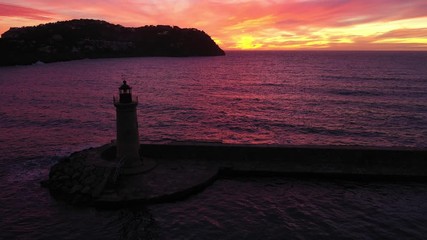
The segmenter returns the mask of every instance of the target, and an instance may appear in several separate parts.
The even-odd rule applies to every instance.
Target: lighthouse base
[[[149,171],[155,168],[157,165],[156,161],[152,159],[148,158],[144,158],[144,159],[143,163],[137,166],[131,167],[123,167],[120,171],[120,175],[132,175],[144,173]]]

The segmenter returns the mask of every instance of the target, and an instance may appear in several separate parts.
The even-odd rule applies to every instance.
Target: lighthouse
[[[136,107],[138,103],[132,97],[131,91],[131,87],[124,80],[123,83],[119,88],[119,99],[114,99],[114,104],[116,108],[116,126],[117,134],[116,139],[117,149],[116,158],[121,162],[124,169],[139,167],[143,164],[139,154],[139,148],[140,148],[138,127]]]

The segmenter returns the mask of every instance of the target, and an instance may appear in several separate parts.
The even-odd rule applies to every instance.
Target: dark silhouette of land
[[[44,24],[32,27],[12,28],[3,34],[0,40],[0,66],[10,65],[31,64],[39,61],[47,63],[51,62],[90,58],[133,57],[158,56],[185,57],[190,56],[218,56],[225,55],[224,51],[204,32],[193,28],[181,28],[174,26],[148,26],[133,28],[116,25],[100,20],[81,19]]]

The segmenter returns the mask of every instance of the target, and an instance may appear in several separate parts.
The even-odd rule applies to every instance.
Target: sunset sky
[[[309,49],[352,50],[427,50],[427,0],[157,0],[37,0],[0,0],[0,34],[12,27],[31,26],[43,23],[82,18],[98,19],[129,27],[149,25],[172,25],[182,27],[197,28],[206,32],[225,50],[242,49],[272,50]]]

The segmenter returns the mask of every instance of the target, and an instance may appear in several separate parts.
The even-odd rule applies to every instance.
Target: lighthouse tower
[[[131,87],[124,80],[123,83],[119,88],[119,100],[114,99],[114,104],[116,108],[116,121],[117,137],[116,141],[117,147],[117,159],[123,163],[122,168],[131,168],[138,167],[142,165],[142,161],[139,154],[139,148],[140,148],[136,107],[138,103],[132,99],[131,91]]]

